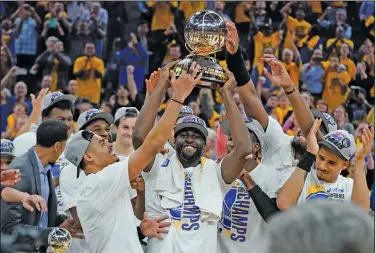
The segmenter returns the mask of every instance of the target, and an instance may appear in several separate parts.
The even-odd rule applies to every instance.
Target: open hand
[[[142,233],[145,237],[155,237],[161,240],[163,240],[159,233],[168,233],[168,230],[164,227],[168,227],[172,224],[169,222],[160,222],[166,219],[168,219],[168,215],[153,219],[149,219],[147,214],[148,213],[144,212],[144,216],[142,221],[139,226],[140,229]]]
[[[228,37],[226,43],[226,48],[229,53],[233,55],[234,54],[237,52],[239,43],[239,38],[238,33],[236,27],[234,23],[226,19],[225,20],[228,31]]]
[[[5,170],[1,171],[1,184],[7,186],[13,186],[17,184],[21,179],[21,174],[19,170],[17,169],[7,169],[9,170]]]
[[[182,73],[177,80],[176,75],[174,71],[170,70],[172,88],[174,92],[173,95],[173,99],[177,100],[183,104],[184,100],[188,97],[195,86],[200,81],[202,77],[202,73],[201,73],[197,76],[201,68],[200,65],[196,64],[194,61],[188,71],[184,70],[183,69]]]
[[[42,105],[44,97],[51,92],[49,90],[48,88],[45,88],[41,90],[38,95],[36,99],[34,94],[30,94],[31,99],[32,101],[33,111],[41,112],[44,108],[41,107],[44,105]]]
[[[375,130],[374,132],[374,127],[370,127],[372,128],[370,129],[367,127],[366,127],[362,129],[362,133],[361,138],[362,142],[360,146],[356,149],[355,156],[355,160],[357,160],[364,161],[365,157],[369,154],[372,149],[373,142],[374,136]]]
[[[158,82],[159,82],[161,75],[161,68],[158,68],[158,70],[153,72],[150,76],[149,79],[145,79],[146,86],[147,92],[149,95],[153,92],[156,87]]]
[[[307,142],[307,151],[313,154],[313,155],[317,155],[319,150],[319,146],[318,144],[316,135],[320,127],[322,120],[323,119],[315,119],[315,121],[308,135],[306,140]]]
[[[272,83],[274,83],[284,88],[285,89],[294,87],[294,85],[290,77],[285,68],[277,58],[273,55],[265,54],[262,60],[270,66],[272,74],[271,72],[270,74],[266,68],[264,68],[264,73],[268,79],[270,79]]]
[[[25,193],[25,197],[22,201],[23,207],[28,210],[32,212],[34,211],[33,205],[39,211],[45,212],[49,209],[47,209],[47,205],[45,199],[42,197],[38,195],[30,195],[27,193]]]

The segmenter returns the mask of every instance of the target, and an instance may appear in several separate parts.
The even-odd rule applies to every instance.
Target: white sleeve
[[[354,180],[350,178],[346,178],[346,183],[345,202],[350,203],[351,201],[353,186]]]
[[[223,196],[224,198],[232,186],[233,181],[229,184],[228,184],[223,180],[222,173],[221,169],[222,163],[224,159],[223,159],[218,163],[216,163],[216,168],[218,181],[219,181]]]
[[[145,185],[147,182],[147,181],[155,179],[158,171],[165,160],[169,157],[168,154],[160,154],[160,153],[156,155],[153,165],[149,172],[146,172],[142,171],[142,175],[145,181]],[[165,147],[166,149],[166,146]]]
[[[129,194],[131,201],[132,199],[137,197],[137,191],[134,189],[130,187],[128,190],[128,194]]]
[[[69,164],[62,169],[60,173],[59,182],[62,197],[65,211],[77,205],[76,194],[77,196],[78,188],[77,169],[73,164]]]
[[[269,116],[269,122],[267,128],[265,132],[264,141],[264,146],[263,150],[267,150],[268,152],[272,152],[278,150],[284,144],[285,140],[286,139],[282,138],[285,134],[283,131],[282,126],[273,118]]]
[[[311,170],[307,175],[306,179],[299,197],[298,196],[297,205],[300,205],[306,202],[307,200],[305,199],[309,196],[307,196],[308,190],[312,184],[315,184],[312,174],[312,173],[316,173],[315,170]]]
[[[91,205],[101,211],[105,212],[115,202],[121,199],[125,195],[129,196],[128,189],[130,188],[130,184],[128,172],[128,158],[123,161],[112,164],[106,167],[101,171],[94,174],[87,176],[91,177],[89,181],[90,185],[88,188],[89,192]],[[95,194],[90,194],[92,191]]]

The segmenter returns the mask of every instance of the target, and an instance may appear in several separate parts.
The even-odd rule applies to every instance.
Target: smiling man
[[[277,198],[277,204],[280,209],[285,210],[297,204],[301,204],[311,200],[326,199],[341,202],[351,202],[369,210],[370,203],[364,168],[366,155],[370,152],[374,136],[374,129],[364,128],[362,134],[362,143],[357,149],[355,142],[354,137],[344,130],[337,130],[326,135],[323,140],[317,143],[316,135],[321,123],[322,119],[316,119],[315,123],[307,137],[307,150],[297,165],[297,167],[291,176],[281,190]],[[354,159],[353,178],[345,178],[339,173],[350,165],[350,159]]]

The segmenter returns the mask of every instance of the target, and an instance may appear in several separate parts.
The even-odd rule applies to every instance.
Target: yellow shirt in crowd
[[[286,108],[282,108],[278,106],[274,110],[274,114],[277,116],[279,124],[282,125],[284,124],[284,120],[286,116],[288,113],[289,112],[293,110],[291,106],[290,106]]]
[[[346,68],[346,70],[352,79],[355,79],[356,73],[356,66],[355,64],[351,59],[347,58],[346,60],[342,59],[340,60],[340,64],[344,65]]]
[[[347,71],[343,71],[339,73],[336,71],[330,71],[330,70],[325,74],[324,87],[323,98],[327,103],[330,111],[331,110],[332,111],[339,106],[345,102],[348,91],[349,88],[347,87],[347,91],[343,92],[343,91],[339,82],[340,82],[341,80],[344,85],[348,86],[348,85],[351,80],[351,78]]]
[[[198,11],[200,11],[204,10],[206,6],[206,2],[204,1],[199,1],[189,2],[183,1],[185,2],[180,2],[179,9],[184,12],[185,21],[186,20],[188,21],[191,15]]]
[[[16,129],[16,119],[14,113],[10,114],[7,118],[7,131],[8,131],[12,129],[12,131],[9,136],[8,138],[11,139],[11,140],[15,138],[18,132],[18,129]]]
[[[171,6],[175,7],[175,9],[178,5],[178,1],[165,2],[161,2],[151,1],[147,3],[148,8],[149,7],[153,7],[155,8],[152,20],[151,30],[153,31],[160,30],[166,30],[173,22],[174,24],[174,15],[171,10]]]
[[[265,36],[262,32],[258,31],[253,37],[254,41],[254,58],[252,66],[255,66],[259,61],[262,56],[263,56],[264,48],[269,47],[273,48],[274,49],[277,47],[280,42],[280,32],[278,31],[274,33],[270,36]],[[278,52],[275,52],[275,55],[278,55]]]
[[[343,39],[344,43],[345,43],[352,49],[354,48],[354,44],[353,41],[347,39]],[[326,45],[327,48],[331,46],[336,40],[336,38],[332,38],[327,40]],[[337,52],[339,52],[341,47],[342,47],[342,41],[337,41],[335,48],[336,48]],[[331,57],[333,54],[333,52],[328,52],[330,55]]]
[[[316,13],[321,14],[322,12],[322,8],[321,1],[307,1],[307,3],[306,1],[307,5],[311,6],[313,14],[314,13]]]
[[[249,23],[251,21],[249,17],[245,14],[244,7],[244,3],[242,2],[240,3],[238,3],[235,8],[235,22],[236,24],[243,23]],[[251,1],[250,3],[252,3]]]
[[[101,78],[96,78],[94,72],[96,70],[104,76],[104,65],[103,61],[99,58],[95,57],[88,58],[87,56],[83,56],[76,59],[74,66],[73,73],[75,74],[81,70],[91,70],[89,78],[86,80],[82,80],[77,78],[77,91],[76,96],[77,96],[89,99],[93,103],[99,104],[100,100],[101,88]]]
[[[291,44],[293,37],[293,33],[295,33],[295,38],[297,47],[301,47],[303,46],[303,42],[307,40],[308,36],[308,33],[311,27],[311,24],[304,20],[300,21],[288,15],[287,19],[286,24],[288,32],[287,31],[284,47],[292,50],[293,49],[291,45]]]

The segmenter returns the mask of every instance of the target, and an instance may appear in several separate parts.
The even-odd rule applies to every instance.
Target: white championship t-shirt
[[[274,168],[274,170],[267,170],[270,172],[269,175],[265,175],[265,180],[267,180],[267,184],[274,186],[273,195],[268,194],[272,199],[277,197],[276,193],[280,187],[281,179],[286,172],[291,170],[291,167],[295,165],[294,156],[294,152],[291,144],[294,137],[286,135],[283,131],[282,127],[276,120],[269,116],[269,121],[268,126],[264,134],[264,143],[262,147],[262,157],[261,162],[256,168],[257,170],[259,166],[264,166],[270,168]]]
[[[164,215],[168,215],[172,224],[169,229],[168,234],[160,234],[165,240],[161,240],[154,238],[149,238],[147,248],[147,253],[188,253],[211,252],[216,252],[217,244],[217,226],[218,222],[202,222],[200,216],[200,210],[195,204],[195,198],[193,193],[192,184],[188,176],[185,177],[184,188],[184,197],[183,204],[176,208],[167,210],[161,207],[160,198],[154,191],[156,180],[159,170],[164,169],[163,165],[169,156],[167,155],[158,154],[155,159],[154,164],[150,172],[142,174],[144,178],[146,187],[146,210],[150,218],[160,217]],[[218,180],[223,192],[227,192],[230,186],[223,181],[221,174],[220,164],[215,164],[217,175],[213,175],[213,180]],[[183,169],[192,177],[192,173],[200,173],[202,163],[197,166]]]
[[[217,253],[243,252],[252,253],[258,253],[260,250],[260,243],[264,238],[267,227],[267,224],[261,216],[256,208],[252,199],[248,193],[243,183],[237,179],[232,185],[232,187],[225,197],[223,205],[222,217],[218,225],[218,248]],[[270,185],[270,181],[266,180],[269,174],[273,173],[274,169],[261,165],[251,172],[250,174],[257,185],[270,197],[272,197],[274,193],[274,186]]]
[[[339,174],[337,181],[334,183],[327,183],[323,181],[317,179],[316,170],[312,169],[308,174],[304,185],[301,193],[298,199],[297,203],[298,205],[306,202],[312,200],[328,199],[328,200],[340,202],[351,202],[351,198],[353,186],[353,179],[349,178],[346,178]]]
[[[112,164],[106,167],[101,171],[79,179],[79,185],[77,199],[77,211],[84,232],[85,238],[90,247],[90,252],[95,253],[142,253],[143,251],[138,238],[137,230],[130,198],[128,191],[130,184],[128,173],[128,158],[126,160]]]

